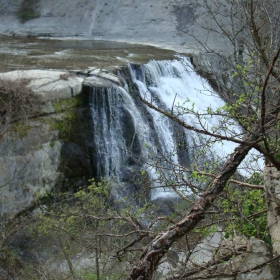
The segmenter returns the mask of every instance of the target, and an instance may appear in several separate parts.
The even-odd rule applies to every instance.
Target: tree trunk
[[[165,254],[172,245],[176,241],[189,232],[205,217],[205,213],[212,203],[223,190],[231,176],[235,173],[239,165],[248,153],[251,147],[246,144],[240,144],[230,156],[230,157],[221,170],[220,174],[215,178],[210,188],[202,194],[195,207],[193,207],[185,218],[165,231],[157,235],[150,243],[143,252],[137,265],[132,271],[128,280],[150,280],[160,261]],[[244,140],[245,143],[253,142],[258,138],[257,134],[252,134]]]

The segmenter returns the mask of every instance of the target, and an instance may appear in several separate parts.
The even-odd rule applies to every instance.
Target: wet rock
[[[88,77],[84,80],[83,85],[85,86],[99,88],[110,88],[114,86],[114,83],[109,80],[102,78],[94,76],[90,76],[92,77]]]
[[[265,184],[266,198],[268,205],[267,226],[272,239],[273,245],[274,254],[279,256],[280,252],[280,172],[275,169],[277,168],[266,167],[264,171],[264,180]]]
[[[121,86],[121,83],[119,79],[116,75],[113,74],[108,72],[101,69],[96,69],[88,73],[91,75],[92,75],[103,78],[104,79],[108,80],[117,85]]]

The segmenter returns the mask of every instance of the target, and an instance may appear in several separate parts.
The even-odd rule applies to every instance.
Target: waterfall
[[[92,114],[95,150],[93,157],[95,162],[94,167],[95,171],[94,174],[97,179],[109,177],[123,183],[126,190],[126,195],[134,192],[136,185],[134,178],[141,169],[141,159],[145,157],[143,147],[145,143],[149,143],[149,127],[143,118],[134,101],[127,89],[118,86],[114,86],[110,88],[93,88],[90,102]]]
[[[224,101],[212,90],[207,81],[195,73],[188,58],[181,57],[179,60],[167,61],[151,61],[142,67],[143,73],[139,76],[136,71],[131,70],[133,80],[137,85],[141,95],[158,106],[171,111],[173,107],[174,115],[181,115],[180,118],[190,125],[199,129],[206,129],[213,132],[219,127],[223,127],[222,123],[225,118],[213,117],[208,114],[210,108],[215,111],[225,105]],[[237,145],[231,142],[220,142],[213,145],[215,152],[221,156],[231,153]],[[231,137],[240,131],[240,128],[231,120],[227,120],[230,127],[218,133]],[[166,121],[157,122],[157,127],[158,133],[162,135],[161,139],[166,138],[171,131],[167,129]],[[202,141],[204,145],[205,141],[197,133],[191,132],[193,138],[197,144]],[[149,109],[155,120],[162,120],[161,114],[150,108]],[[199,122],[197,117],[196,112],[200,114],[206,114]],[[165,139],[165,143],[171,148],[169,139]],[[186,114],[186,108],[193,112]]]
[[[134,179],[140,174],[147,174],[151,183],[155,188],[151,195],[153,200],[158,197],[175,195],[164,187],[156,188],[162,185],[163,180],[174,175],[174,167],[171,162],[179,166],[190,166],[192,157],[200,146],[206,146],[213,141],[213,145],[204,153],[204,159],[214,160],[217,154],[220,158],[232,152],[236,145],[231,142],[215,142],[211,137],[205,138],[194,132],[185,130],[167,117],[141,103],[135,94],[129,92],[127,84],[125,87],[115,86],[108,88],[96,88],[92,89],[91,104],[94,130],[95,152],[94,156],[95,162],[95,174],[97,178],[106,177],[113,177],[124,184],[126,190],[129,194],[139,188]],[[214,132],[221,126],[224,119],[207,115],[198,121],[195,112],[202,113],[209,112],[209,108],[215,110],[224,106],[224,102],[211,89],[206,80],[196,74],[187,58],[179,58],[169,61],[151,61],[145,65],[128,65],[131,81],[137,89],[140,95],[161,108],[171,111],[187,123],[199,129],[205,128]],[[231,129],[226,128],[222,133],[228,136],[241,130],[233,123],[228,120]],[[160,172],[156,165],[164,168],[165,172]]]

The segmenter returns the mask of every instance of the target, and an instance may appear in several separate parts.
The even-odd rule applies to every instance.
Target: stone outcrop
[[[12,81],[18,84],[23,78],[29,81],[28,86],[38,98],[36,114],[29,118],[23,117],[11,123],[7,132],[4,133],[0,140],[0,163],[1,167],[0,184],[0,216],[9,218],[33,206],[38,199],[53,191],[68,190],[85,184],[91,173],[92,157],[92,133],[91,126],[92,118],[89,106],[89,98],[86,85],[103,87],[114,85],[109,79],[117,81],[113,74],[107,73],[106,78],[92,77],[79,77],[72,73],[61,71],[30,70],[26,71],[15,71],[0,74],[0,79]]]
[[[268,206],[267,225],[270,234],[272,239],[273,245],[273,250],[275,255],[280,255],[280,172],[275,169],[277,168],[266,167],[263,174],[264,178],[266,194],[266,198]]]
[[[223,50],[228,51],[225,40],[215,37],[219,35],[207,37],[207,31],[197,27],[196,22],[201,23],[207,22],[207,10],[203,5],[199,5],[196,0],[124,0],[120,1],[86,0],[73,0],[69,1],[59,0],[55,1],[43,0],[38,1],[28,0],[19,0],[15,1],[5,0],[0,0],[0,34],[17,35],[63,37],[80,37],[98,40],[111,40],[154,45],[182,52],[195,52],[202,46],[186,31],[192,31],[196,34],[210,46],[212,46],[217,50]]]
[[[50,192],[57,186],[65,180],[64,172],[61,166],[63,159],[62,149],[65,148],[64,142],[61,136],[60,128],[65,120],[70,125],[69,117],[65,111],[66,109],[71,110],[71,114],[76,114],[75,103],[81,98],[79,94],[81,93],[83,79],[72,76],[66,79],[62,77],[69,74],[61,71],[48,71],[32,70],[28,71],[16,71],[5,73],[0,75],[0,79],[12,81],[17,84],[21,79],[26,79],[30,80],[28,85],[38,98],[38,110],[36,115],[29,119],[22,119],[10,124],[9,130],[2,136],[0,148],[1,152],[0,162],[2,171],[0,179],[1,185],[1,207],[0,216],[11,217],[33,205],[37,199]],[[61,101],[65,108],[61,107]]]
[[[192,249],[187,267],[185,266],[180,267],[180,260],[183,264],[186,257],[186,252],[179,252],[173,251],[173,257],[167,256],[165,261],[159,266],[157,279],[174,279],[174,275],[184,275],[184,279],[200,279],[223,280],[278,280],[280,275],[276,261],[271,262],[272,256],[271,248],[263,241],[253,237],[249,239],[239,236],[232,237],[225,239],[222,231],[218,231],[205,238]]]

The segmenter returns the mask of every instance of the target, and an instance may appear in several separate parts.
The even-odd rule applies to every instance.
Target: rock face
[[[195,0],[130,0],[114,1],[92,0],[73,0],[69,1],[59,0],[54,1],[44,0],[37,1],[29,0],[20,0],[14,1],[4,0],[0,0],[0,17],[1,23],[0,30],[0,34],[14,34],[34,36],[67,36],[84,37],[99,40],[110,40],[140,43],[159,46],[180,51],[187,52],[197,50],[201,46],[185,32],[192,29],[194,34],[198,34],[203,39],[207,40],[208,45],[212,45],[217,50],[227,50],[226,43],[215,37],[207,38],[205,31],[195,26],[195,19],[199,22],[207,22],[206,8],[201,5]]]
[[[184,252],[179,253],[177,252],[177,260],[174,261],[175,258],[166,257],[166,261],[159,266],[157,279],[173,279],[172,275],[185,275],[185,278],[190,279],[234,280],[279,280],[279,270],[276,262],[268,262],[272,257],[272,253],[269,246],[263,241],[253,237],[248,240],[245,237],[237,236],[226,239],[223,236],[222,231],[218,231],[205,238],[194,247],[190,256],[190,260],[187,267],[180,267],[180,260],[184,261],[185,257]]]
[[[266,198],[268,205],[267,226],[269,230],[272,239],[273,245],[274,254],[279,256],[280,252],[280,172],[275,169],[276,168],[266,167],[264,171],[264,178],[266,194]]]
[[[53,191],[68,190],[84,184],[91,175],[92,155],[92,133],[91,126],[92,118],[89,107],[88,92],[82,88],[85,78],[79,77],[67,72],[56,71],[30,70],[28,71],[15,71],[1,74],[0,79],[17,83],[22,79],[27,79],[30,83],[27,85],[38,98],[37,111],[31,118],[16,120],[10,124],[8,131],[4,133],[0,140],[0,162],[2,171],[0,177],[0,216],[10,218],[34,205],[37,199]],[[90,81],[92,86],[105,86],[113,83],[104,78],[92,77]],[[113,74],[112,79],[116,78]]]
[[[267,244],[260,240],[253,237],[247,242],[247,250],[242,254],[233,258],[226,263],[218,265],[217,270],[218,270],[227,274],[233,274],[238,270],[237,276],[233,275],[233,278],[221,278],[224,279],[249,280],[275,280],[279,279],[279,272],[277,266],[275,262],[270,263],[266,265],[262,266],[258,269],[253,269],[256,267],[266,262],[272,258],[272,255],[270,249]],[[237,243],[236,245],[240,246],[240,243]],[[220,278],[211,278],[214,279],[222,279]]]

